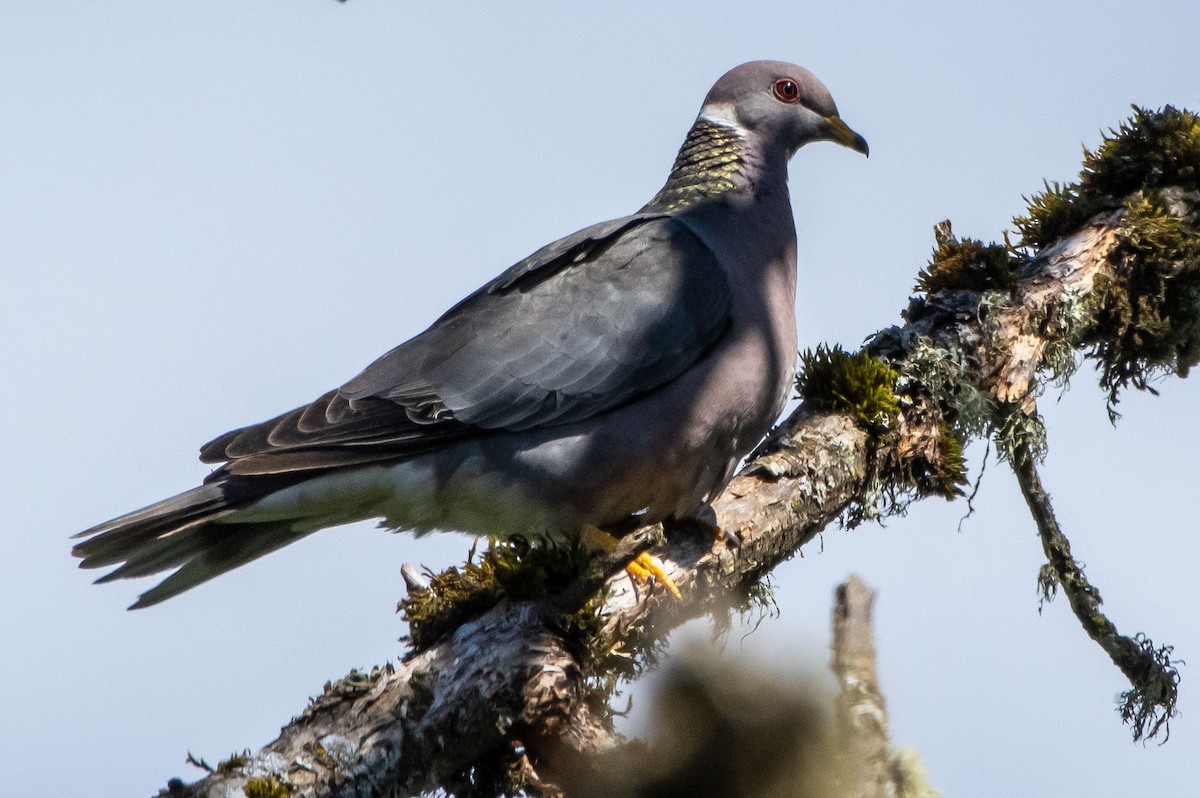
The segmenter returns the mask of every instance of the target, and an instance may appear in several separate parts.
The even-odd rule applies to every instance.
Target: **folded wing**
[[[421,334],[385,354],[348,383],[311,404],[261,424],[229,432],[202,448],[201,460],[228,463],[214,475],[280,473],[337,467],[413,455],[462,439],[501,430],[516,431],[580,421],[619,407],[673,380],[707,354],[729,325],[730,291],[724,272],[709,249],[683,225],[668,216],[647,214],[628,217],[590,227],[537,251],[452,308]]]

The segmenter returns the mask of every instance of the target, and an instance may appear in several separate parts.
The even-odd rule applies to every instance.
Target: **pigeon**
[[[788,162],[802,145],[827,139],[868,155],[867,142],[842,121],[829,91],[809,70],[783,61],[754,61],[729,70],[710,89],[661,190],[635,214],[590,226],[541,248],[456,304],[423,332],[389,351],[339,388],[274,419],[228,432],[201,447],[200,460],[217,466],[200,486],[78,533],[73,552],[84,569],[117,566],[97,583],[174,571],[130,607],[148,607],[324,528],[374,518],[391,530],[455,530],[476,535],[577,542],[589,529],[620,536],[647,524],[700,518],[742,460],[769,432],[790,394],[796,358],[796,236],[787,183]]]

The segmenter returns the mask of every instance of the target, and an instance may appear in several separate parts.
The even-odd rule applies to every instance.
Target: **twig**
[[[1012,467],[1038,530],[1048,564],[1038,578],[1043,599],[1051,599],[1059,586],[1063,590],[1076,617],[1085,631],[1109,656],[1130,682],[1131,688],[1122,694],[1119,709],[1122,719],[1133,727],[1134,740],[1152,739],[1162,731],[1164,743],[1169,736],[1169,721],[1177,715],[1177,693],[1180,676],[1174,665],[1180,661],[1171,659],[1173,646],[1156,647],[1142,632],[1132,638],[1122,635],[1101,609],[1102,600],[1099,591],[1088,581],[1080,564],[1072,555],[1069,540],[1062,531],[1040,478],[1035,455],[1027,442],[1022,442],[1013,458]]]

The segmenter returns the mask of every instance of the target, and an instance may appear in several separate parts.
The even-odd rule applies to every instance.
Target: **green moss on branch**
[[[966,290],[982,292],[990,290],[1012,291],[1018,283],[1019,267],[1025,263],[1008,246],[1001,244],[986,244],[976,239],[968,238],[958,239],[948,235],[939,240],[928,265],[918,274],[916,289],[930,295],[945,290]]]
[[[473,548],[462,568],[451,567],[441,573],[431,575],[429,587],[412,589],[397,607],[409,625],[409,637],[415,651],[424,650],[465,623],[495,606],[504,598],[518,600],[543,597],[565,588],[582,574],[590,559],[587,551],[581,546],[539,542],[535,544],[519,538],[490,540],[487,550],[477,559]]]
[[[902,378],[902,372],[866,350],[851,355],[837,346],[819,348],[801,353],[801,368],[797,378],[798,391],[805,404],[817,412],[846,413],[870,436],[871,448],[865,494],[849,511],[846,521],[849,526],[903,511],[914,496],[939,495],[948,498],[958,497],[966,480],[962,443],[920,384]]]
[[[246,798],[288,798],[291,794],[291,789],[284,783],[273,777],[267,778],[253,778],[247,781],[243,788]]]
[[[864,351],[854,354],[847,353],[839,346],[828,347],[821,345],[815,350],[805,350],[800,357],[801,363],[797,378],[797,387],[802,399],[815,410],[822,412],[843,412],[852,415],[858,425],[871,434],[878,435],[897,428],[901,406],[894,387],[900,374],[895,369]]]
[[[1120,208],[1126,197],[1139,191],[1149,192],[1170,186],[1193,191],[1200,190],[1200,115],[1168,106],[1154,112],[1134,105],[1134,116],[1108,133],[1096,151],[1084,149],[1084,163],[1078,182],[1066,184],[1047,183],[1043,191],[1030,198],[1027,214],[1014,221],[1026,246],[1039,249],[1076,230],[1096,213]]]
[[[1082,341],[1088,348],[1088,356],[1098,362],[1101,386],[1109,393],[1109,412],[1114,418],[1119,392],[1128,386],[1151,391],[1150,382],[1154,377],[1172,373],[1184,378],[1200,358],[1200,235],[1173,212],[1160,192],[1136,196],[1126,201],[1126,219],[1110,257],[1114,269],[1097,278],[1089,303],[1093,310],[1092,319],[1083,332]]]

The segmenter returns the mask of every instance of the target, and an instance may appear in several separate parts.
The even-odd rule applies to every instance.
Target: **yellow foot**
[[[648,552],[644,552],[632,560],[625,569],[636,584],[648,584],[652,578],[664,587],[678,599],[682,599],[681,592],[667,573],[661,560]],[[611,551],[617,544],[617,538],[605,531],[593,526],[588,526],[583,530],[582,541],[584,546],[593,550]]]
[[[648,552],[643,552],[626,566],[626,570],[635,581],[641,583],[648,583],[651,576],[673,594],[676,599],[682,599],[682,595],[675,583],[667,573],[661,560]]]

